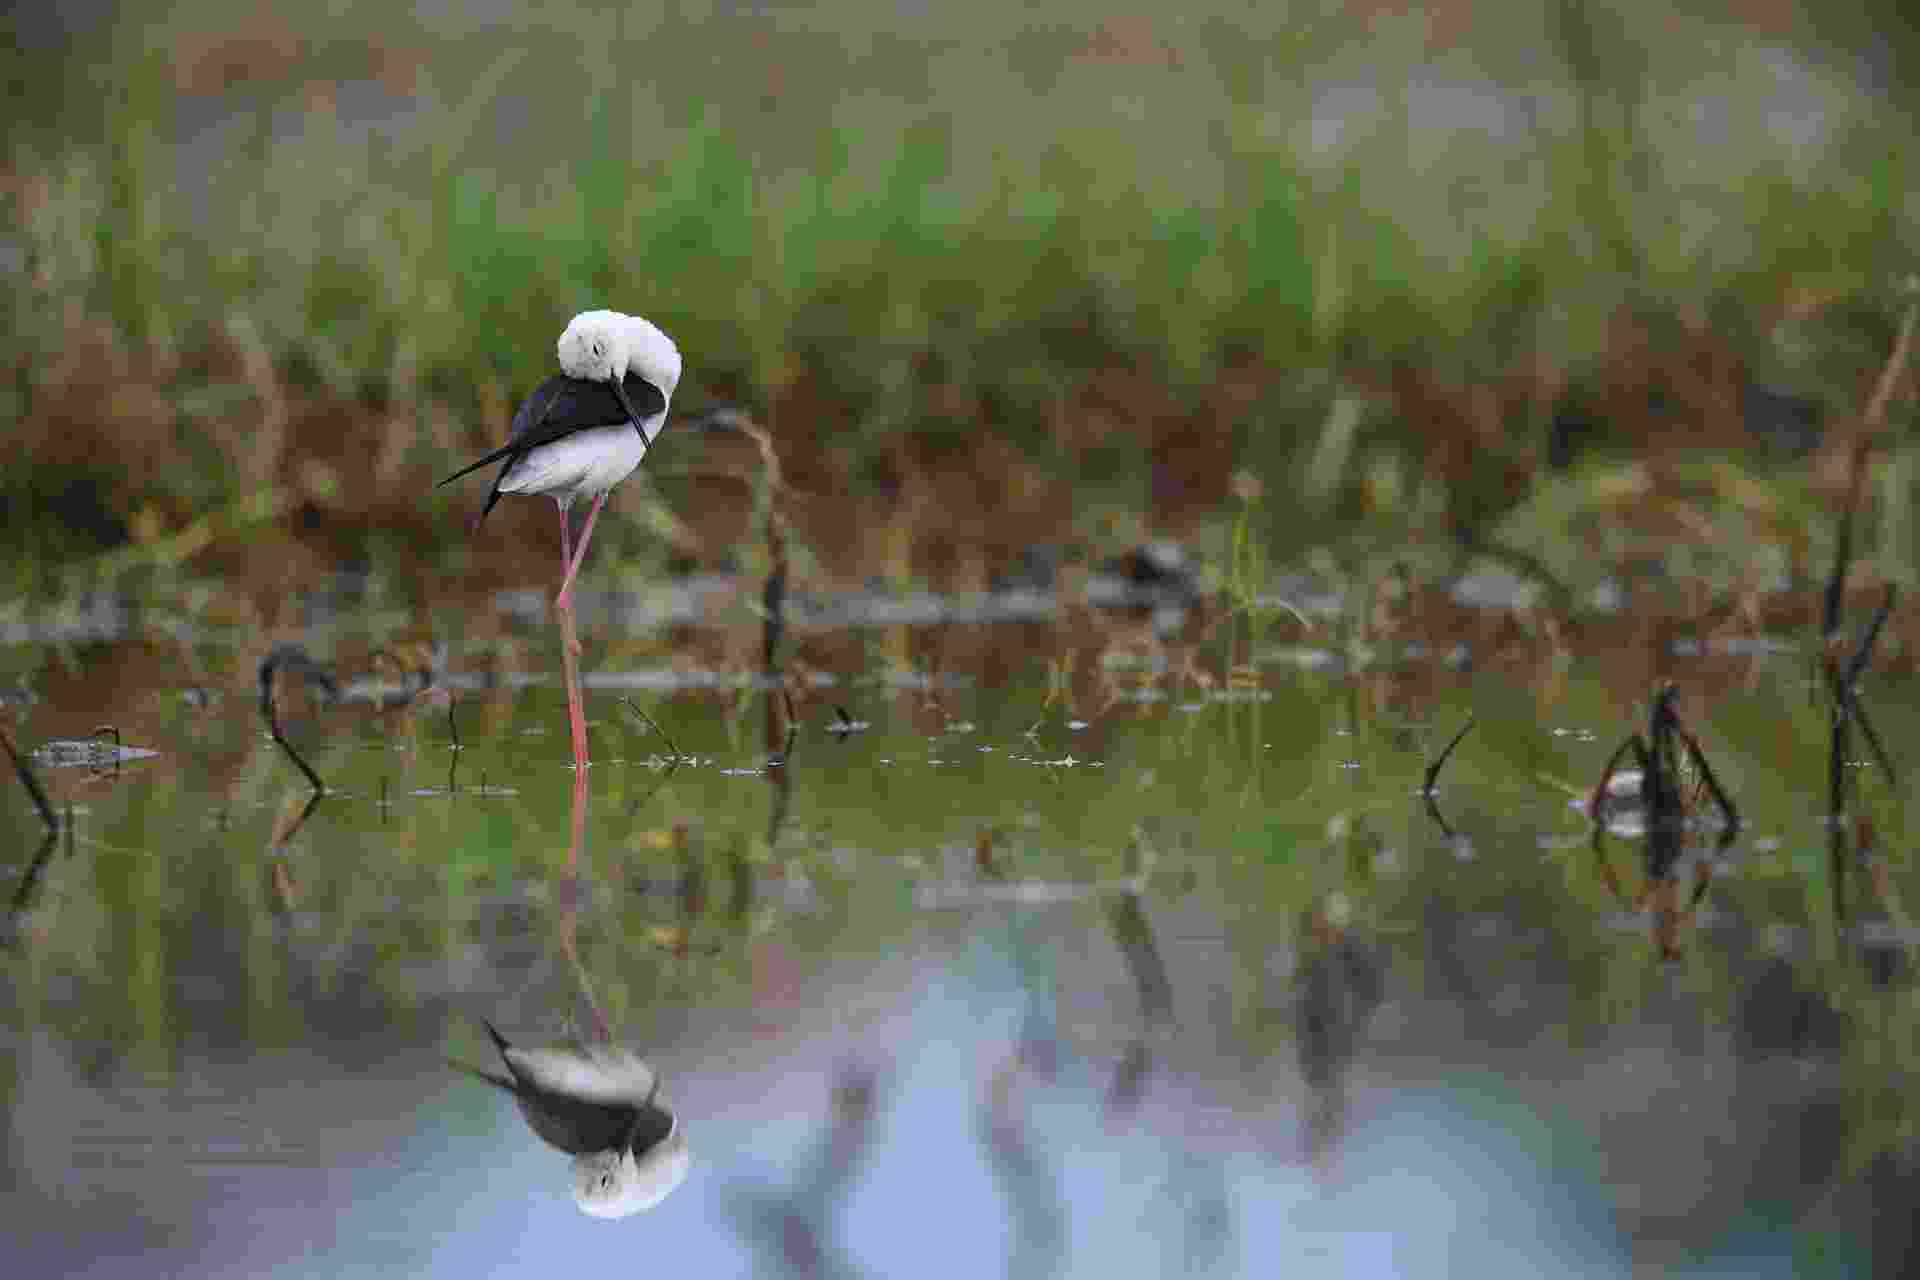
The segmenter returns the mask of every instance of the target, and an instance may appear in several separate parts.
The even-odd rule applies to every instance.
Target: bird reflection
[[[658,1205],[684,1181],[690,1166],[690,1154],[684,1131],[661,1097],[657,1073],[633,1053],[610,1045],[566,1044],[540,1048],[515,1047],[489,1023],[485,1025],[508,1071],[504,1076],[454,1061],[450,1064],[513,1095],[531,1130],[545,1143],[572,1156],[573,1196],[582,1211],[597,1218],[622,1218]]]

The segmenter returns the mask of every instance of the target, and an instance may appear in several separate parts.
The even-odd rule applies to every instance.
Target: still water
[[[296,674],[273,691],[279,726],[329,788],[320,800],[263,726],[244,649],[188,672],[122,644],[67,646],[11,723],[23,750],[48,744],[35,769],[66,829],[49,841],[24,787],[7,780],[4,968],[5,1218],[19,1275],[580,1274],[606,1267],[711,1275],[1035,1276],[1901,1274],[1912,1234],[1916,1020],[1907,924],[1912,836],[1901,791],[1849,760],[1877,846],[1840,864],[1845,922],[1837,922],[1826,802],[1828,721],[1794,652],[1674,659],[1683,712],[1742,817],[1738,840],[1716,857],[1709,817],[1696,815],[1679,884],[1715,872],[1670,961],[1658,953],[1631,822],[1602,845],[1621,894],[1602,875],[1581,805],[1616,745],[1647,717],[1648,684],[1563,665],[1545,677],[1451,669],[1372,680],[1312,651],[1270,646],[1213,680],[1202,660],[1070,661],[1026,649],[978,662],[902,663],[947,627],[992,654],[993,627],[941,623],[900,644],[865,644],[866,665],[795,676],[791,701],[749,681],[589,653],[594,767],[570,768],[563,697],[535,660],[552,638],[529,626],[525,678],[438,673],[409,685],[405,657],[338,662],[340,702]],[[690,1172],[660,1205],[616,1223],[585,1217],[571,1200],[567,1157],[536,1138],[510,1096],[448,1066],[449,1058],[499,1070],[483,1019],[518,1043],[611,1037],[645,1055],[689,1141]],[[1917,727],[1913,685],[1889,680],[1865,689],[1881,737],[1898,757]],[[1476,720],[1426,802],[1422,773],[1467,718]]]

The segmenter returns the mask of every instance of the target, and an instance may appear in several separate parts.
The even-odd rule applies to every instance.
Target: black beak
[[[614,379],[609,382],[619,401],[644,444],[651,445],[642,426],[641,417],[636,411],[624,388],[622,380]]]

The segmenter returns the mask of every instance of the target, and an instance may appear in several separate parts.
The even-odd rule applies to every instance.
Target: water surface
[[[350,695],[333,705],[296,677],[275,689],[281,725],[329,786],[319,802],[258,718],[248,649],[203,643],[197,671],[117,643],[76,641],[67,675],[48,664],[13,729],[24,748],[64,739],[37,771],[67,829],[48,842],[23,787],[5,791],[7,1166],[6,1215],[33,1274],[540,1273],[664,1258],[693,1273],[833,1275],[1624,1275],[1653,1264],[1684,1274],[1898,1274],[1910,1230],[1913,1018],[1904,799],[1860,762],[1856,806],[1892,858],[1884,895],[1854,870],[1837,922],[1826,805],[1828,720],[1795,651],[1675,656],[1684,713],[1742,814],[1740,839],[1716,860],[1704,812],[1681,874],[1709,858],[1718,872],[1673,961],[1655,949],[1635,841],[1604,843],[1627,902],[1601,876],[1580,802],[1645,709],[1647,687],[1577,663],[1547,681],[1425,656],[1362,671],[1355,652],[1266,643],[1229,673],[1218,651],[1153,640],[1073,656],[937,611],[795,640],[868,658],[789,674],[793,716],[765,680],[590,637],[588,695],[596,764],[576,779],[539,620],[503,623],[518,656],[378,645],[337,626],[307,636]],[[692,1142],[693,1173],[662,1206],[618,1224],[584,1218],[569,1201],[565,1157],[537,1142],[509,1100],[445,1064],[486,1059],[485,1018],[522,1041],[611,1032],[657,1064]],[[1882,738],[1912,742],[1912,686],[1884,680],[1866,691]],[[1477,718],[1426,803],[1422,771],[1468,716]]]

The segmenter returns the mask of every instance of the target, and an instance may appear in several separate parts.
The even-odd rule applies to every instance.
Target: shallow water
[[[426,689],[402,660],[338,671],[346,698],[329,705],[295,677],[276,690],[282,726],[330,788],[319,802],[255,715],[255,686],[238,651],[155,667],[130,645],[72,649],[14,723],[23,749],[63,740],[39,779],[70,828],[49,842],[21,786],[5,789],[6,862],[7,1217],[29,1274],[538,1273],[654,1257],[695,1273],[940,1275],[1569,1274],[1899,1274],[1912,1222],[1914,1009],[1904,797],[1860,765],[1859,804],[1892,863],[1884,896],[1850,874],[1846,925],[1835,924],[1825,800],[1827,721],[1790,652],[1674,658],[1686,716],[1745,820],[1674,960],[1659,959],[1648,920],[1608,892],[1579,805],[1645,697],[1576,663],[1545,678],[1462,671],[1436,655],[1366,675],[1350,650],[1298,662],[1299,646],[1210,682],[1221,661],[1154,642],[1071,662],[984,627],[875,616],[865,665],[794,673],[795,736],[760,679],[588,638],[595,766],[576,779],[545,626],[513,622],[518,664],[432,649]],[[609,1027],[659,1067],[695,1155],[688,1182],[645,1216],[609,1225],[570,1204],[565,1157],[538,1142],[508,1099],[445,1065],[490,1054],[481,1018],[526,1041]],[[1910,682],[1867,689],[1878,732],[1899,758],[1916,725]],[[1422,770],[1470,713],[1477,719],[1425,804]],[[1629,896],[1640,888],[1638,843],[1611,838],[1605,852]],[[918,653],[995,653],[994,662],[910,661]]]

